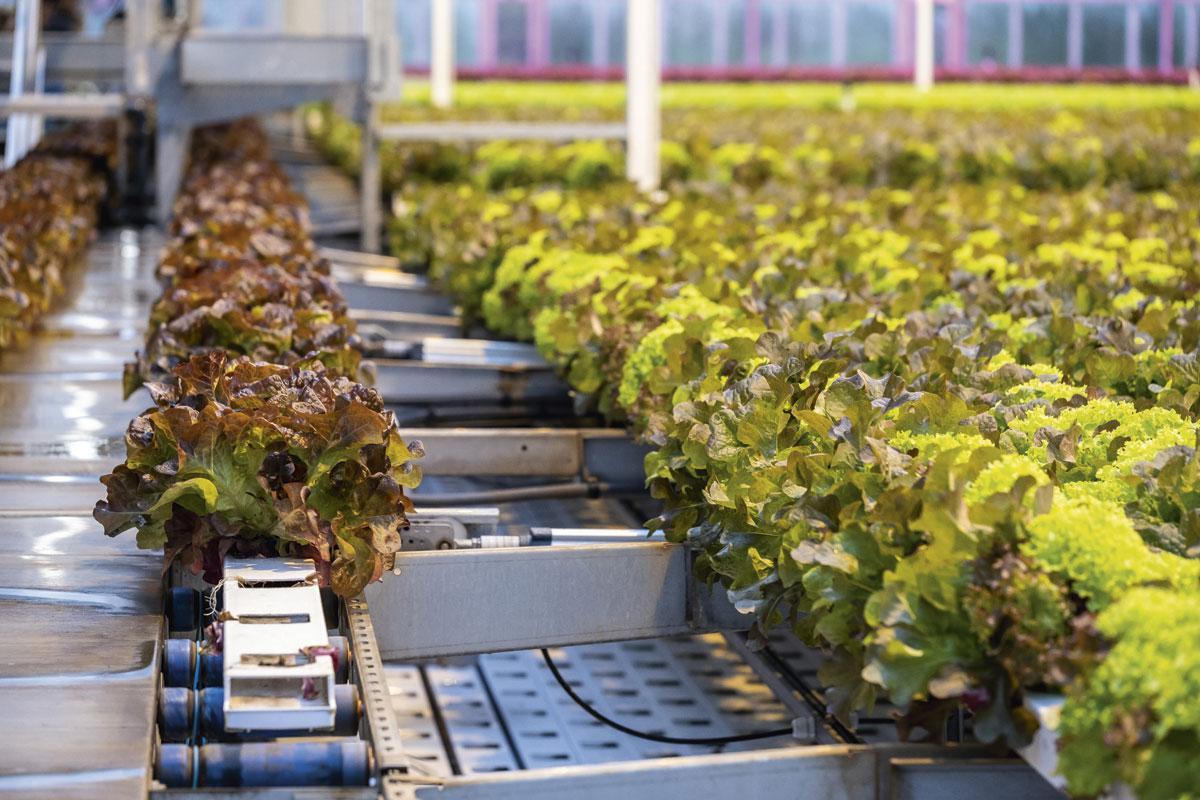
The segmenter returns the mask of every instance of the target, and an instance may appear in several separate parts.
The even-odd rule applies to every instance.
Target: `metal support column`
[[[165,225],[171,216],[175,196],[181,184],[189,150],[191,127],[180,123],[167,124],[160,119],[155,135],[156,139],[156,159],[155,180],[156,200],[155,217],[159,224]]]
[[[1082,0],[1067,0],[1067,67],[1073,70],[1081,70],[1083,65],[1083,5]]]
[[[368,101],[365,105],[364,117],[361,132],[360,208],[361,220],[360,245],[364,252],[377,253],[381,251],[381,206],[382,184],[379,149],[380,143],[377,131],[377,110],[374,103]]]
[[[1006,66],[1010,69],[1016,69],[1022,66],[1024,58],[1023,6],[1020,2],[1013,0],[1008,7],[1008,35],[1007,62]]]
[[[40,30],[40,0],[17,0],[15,16],[9,98],[14,99],[25,95],[32,86],[37,62],[38,39]],[[6,168],[14,165],[33,144],[31,137],[31,117],[27,114],[13,114],[8,117],[6,132],[4,163]]]
[[[147,0],[129,0],[125,5],[126,54],[125,59],[125,91],[130,98],[147,98],[154,93],[154,84],[151,59],[157,25],[157,6]]]
[[[661,173],[660,157],[661,125],[660,94],[662,54],[662,29],[661,0],[629,0],[627,12],[627,56],[626,63],[628,141],[627,146],[627,177],[645,192],[657,189],[660,183]]]
[[[914,85],[919,92],[928,92],[934,86],[934,0],[916,0],[914,70]]]
[[[1125,51],[1125,68],[1132,73],[1141,71],[1140,48],[1140,10],[1137,5],[1130,3],[1125,6],[1125,39],[1124,43]]]
[[[848,28],[847,19],[848,15],[847,0],[831,0],[830,13],[830,38],[831,66],[836,69],[841,69],[847,67],[848,51]]]
[[[1160,0],[1159,5],[1158,58],[1157,65],[1160,73],[1167,74],[1174,69],[1174,50],[1175,4],[1174,0]]]
[[[430,69],[431,99],[434,106],[440,108],[448,108],[453,105],[455,56],[454,49],[454,9],[452,0],[433,0],[431,24],[431,46]]]
[[[1188,4],[1184,7],[1184,67],[1190,70],[1196,67],[1198,59],[1198,18],[1197,7],[1193,4]]]

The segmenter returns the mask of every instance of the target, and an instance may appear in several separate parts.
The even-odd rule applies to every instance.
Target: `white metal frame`
[[[315,564],[308,560],[273,558],[225,559],[223,592],[226,617],[222,630],[223,660],[224,716],[227,731],[283,730],[317,730],[333,728],[336,709],[334,697],[335,670],[330,654],[306,655],[310,648],[330,648]]]

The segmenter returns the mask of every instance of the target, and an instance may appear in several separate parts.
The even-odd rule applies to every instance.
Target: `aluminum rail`
[[[324,246],[319,249],[320,255],[337,265],[353,267],[365,267],[400,270],[400,260],[392,256],[354,250]]]
[[[512,122],[474,122],[451,121],[443,122],[399,123],[383,124],[377,129],[380,140],[398,142],[471,142],[495,140],[565,142],[581,140],[626,140],[628,128],[624,123]]]
[[[515,477],[595,481],[622,492],[644,485],[643,459],[649,448],[633,441],[620,429],[492,428],[403,428],[399,431],[404,441],[421,441],[427,453],[419,463],[425,475],[486,478]],[[83,431],[54,431],[47,428],[24,432],[0,427],[0,484],[93,484],[95,477],[108,471],[121,458],[123,426],[142,409],[136,401],[118,406],[118,420],[111,435],[98,435]],[[97,391],[91,382],[65,384],[68,388],[80,385],[87,391]],[[116,389],[116,378],[102,384]],[[54,510],[71,512],[77,509],[63,508]],[[6,386],[0,378],[0,390]]]
[[[30,94],[0,97],[0,116],[27,114],[59,119],[98,119],[115,118],[125,111],[125,99],[123,95],[114,93],[87,93],[85,94]]]
[[[398,339],[412,339],[438,336],[451,337],[458,335],[463,327],[460,319],[455,315],[379,310],[372,311],[351,308],[348,315],[356,322],[359,334],[369,346],[383,346]]]
[[[428,475],[485,477],[520,476],[571,479],[579,477],[591,477],[618,487],[643,486],[645,478],[643,460],[649,448],[634,442],[623,430],[602,428],[574,429],[541,428],[521,429],[517,428],[475,429],[404,428],[399,432],[405,441],[421,441],[427,453],[420,463],[423,471]]]
[[[375,359],[376,375],[374,385],[387,404],[458,404],[488,401],[507,403],[531,400],[567,400],[568,386],[550,368],[468,364],[448,364],[396,359]]]
[[[692,576],[690,555],[683,545],[654,542],[547,547],[402,552],[397,555],[393,573],[365,589],[382,656],[391,661],[689,634],[748,627],[753,618],[738,612],[722,592],[698,585]]]
[[[338,265],[331,271],[341,293],[350,307],[363,311],[405,312],[441,315],[455,315],[455,304],[450,298],[428,286],[423,277],[401,272],[386,271],[375,268],[354,268]]]
[[[866,746],[807,746],[596,765],[495,773],[449,778],[434,786],[413,786],[412,780],[384,780],[385,797],[439,800],[488,800],[518,796],[532,800],[567,797],[577,800],[599,800],[617,797],[627,800],[692,800],[697,797],[746,797],[758,800],[795,800],[798,796],[831,800],[928,800],[932,798],[970,797],[974,800],[1056,800],[1062,796],[1019,760],[997,758],[984,747],[948,748],[928,745]]]
[[[124,75],[125,52],[124,39],[115,36],[91,37],[83,34],[69,33],[42,32],[39,37],[39,45],[46,55],[46,80],[51,83],[82,79],[105,82],[119,82]],[[6,37],[0,40],[0,73],[7,71],[5,65],[13,61],[14,47],[12,40]]]

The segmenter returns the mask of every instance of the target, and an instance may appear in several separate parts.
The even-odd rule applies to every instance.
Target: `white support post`
[[[1140,15],[1138,6],[1131,2],[1125,5],[1125,56],[1124,61],[1126,70],[1130,72],[1141,72],[1140,53]]]
[[[379,148],[380,143],[377,131],[378,116],[375,104],[368,99],[365,103],[365,110],[361,133],[360,202],[361,227],[360,232],[360,246],[364,252],[377,253],[381,250],[381,239],[382,211],[381,207],[382,179]]]
[[[433,0],[431,23],[431,49],[430,66],[431,98],[434,106],[440,108],[448,108],[453,104],[454,86],[454,15],[453,0]]]
[[[787,66],[787,41],[790,34],[788,23],[788,16],[786,4],[777,1],[771,6],[772,20],[770,39],[770,62],[773,67],[782,68]]]
[[[846,0],[832,0],[830,12],[831,66],[837,69],[846,68],[848,57],[848,12]]]
[[[36,96],[45,94],[46,52],[45,47],[39,45],[36,49],[33,94]],[[27,118],[27,136],[25,147],[27,151],[32,149],[38,145],[44,133],[44,117],[40,114],[30,114]]]
[[[154,42],[158,29],[159,6],[147,0],[128,0],[125,4],[125,43],[126,47],[125,66],[125,91],[131,98],[149,98],[154,90],[151,71]]]
[[[1197,41],[1198,33],[1197,24],[1198,20],[1197,9],[1194,4],[1184,4],[1184,66],[1190,69],[1196,68],[1198,53]]]
[[[25,28],[29,25],[27,4],[18,1],[15,11],[12,57],[10,79],[9,98],[15,99],[23,95],[25,90],[24,73],[26,60],[24,56],[26,43]],[[21,158],[20,141],[24,126],[22,116],[14,114],[7,117],[5,142],[4,167],[10,168]]]
[[[1067,37],[1067,57],[1068,67],[1073,70],[1081,70],[1083,65],[1083,5],[1081,0],[1068,0],[1067,5],[1068,16]]]
[[[934,86],[934,0],[915,0],[914,86],[920,92],[928,92]]]
[[[708,0],[709,12],[713,20],[712,39],[712,62],[715,67],[727,67],[729,63],[729,32],[730,10],[724,0]]]
[[[1006,66],[1010,69],[1016,69],[1022,66],[1024,57],[1023,36],[1023,9],[1020,0],[1010,0],[1008,10],[1008,37],[1007,62]]]
[[[35,86],[41,21],[40,0],[17,0],[15,20],[9,96],[14,99],[35,90]],[[4,158],[4,167],[11,167],[36,143],[32,140],[34,120],[27,114],[15,114],[8,117]]]
[[[627,47],[626,70],[627,110],[627,177],[645,192],[659,188],[661,177],[660,152],[661,128],[660,89],[662,65],[662,29],[661,0],[627,0]]]

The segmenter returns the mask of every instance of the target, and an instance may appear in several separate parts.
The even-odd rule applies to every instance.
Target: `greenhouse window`
[[[590,64],[593,59],[593,30],[596,23],[592,16],[591,9],[588,5],[578,0],[570,0],[566,2],[558,2],[550,5],[550,61],[554,64],[569,64],[573,65]]]
[[[892,58],[892,36],[894,5],[880,2],[853,2],[846,5],[847,30],[846,49],[847,63],[853,65],[888,65]]]
[[[1008,5],[1001,3],[973,3],[967,6],[967,60],[970,65],[1007,65],[1009,42],[1008,17]]]
[[[1068,46],[1067,42],[1068,10],[1066,4],[1056,3],[1030,3],[1023,6],[1023,20],[1024,64],[1034,66],[1065,66],[1067,62]]]
[[[1096,4],[1083,7],[1083,67],[1120,67],[1125,64],[1126,10],[1124,5]]]

